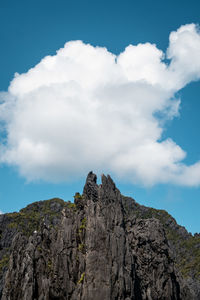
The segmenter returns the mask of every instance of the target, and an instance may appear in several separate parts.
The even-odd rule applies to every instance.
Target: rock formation
[[[91,172],[88,175],[82,195],[75,193],[74,203],[66,202],[60,199],[54,199],[34,203],[19,212],[0,216],[0,300],[48,300],[52,299],[93,300],[179,300],[200,299],[199,266],[193,268],[189,266],[200,258],[200,250],[199,235],[193,236],[182,227],[176,224],[175,220],[165,212],[141,206],[132,199],[121,195],[110,176],[102,176],[102,184],[97,185],[97,176]],[[197,251],[191,255],[190,243]]]

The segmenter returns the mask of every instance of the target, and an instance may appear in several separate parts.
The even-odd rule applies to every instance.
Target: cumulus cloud
[[[46,56],[41,62],[24,74],[15,74],[7,92],[1,93],[0,98],[0,117],[4,139],[1,143],[0,158],[1,162],[17,166],[20,173],[29,180],[65,181],[73,177],[81,176],[91,169],[97,172],[112,172],[118,176],[127,177],[134,183],[138,182],[149,185],[170,182],[186,185],[200,185],[200,162],[190,166],[184,165],[185,151],[169,138],[162,141],[162,136],[166,119],[173,119],[179,113],[180,99],[176,97],[176,93],[191,81],[200,79],[200,36],[197,26],[190,24],[181,27],[170,34],[169,45],[166,55],[153,44],[148,43],[128,46],[121,54],[117,56],[111,53],[105,48],[97,47],[78,41],[67,42],[63,48],[58,50],[55,56]],[[165,63],[165,58],[169,59],[169,64]],[[158,112],[162,117],[158,118]]]

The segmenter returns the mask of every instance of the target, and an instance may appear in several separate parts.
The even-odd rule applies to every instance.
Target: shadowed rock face
[[[196,294],[191,292],[175,268],[172,252],[170,251],[164,228],[160,221],[155,218],[142,219],[130,213],[137,206],[134,200],[122,196],[110,177],[102,175],[102,184],[97,185],[97,176],[91,172],[88,175],[82,196],[77,193],[75,197],[75,204],[64,204],[56,207],[56,214],[53,213],[51,221],[42,216],[38,229],[28,236],[18,230],[13,236],[8,269],[4,273],[2,288],[2,300],[47,300],[51,299],[98,300],[160,300],[171,299],[176,300],[199,299]]]

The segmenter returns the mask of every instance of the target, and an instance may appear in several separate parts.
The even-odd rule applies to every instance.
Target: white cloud
[[[3,214],[3,213],[0,209],[0,215]]]
[[[200,35],[197,27],[193,24],[180,27],[177,31],[170,34],[170,40],[167,56],[170,61],[169,65],[164,62],[165,54],[154,45],[149,43],[134,46],[130,45],[118,56],[108,52],[106,48],[94,47],[79,41],[69,42],[53,56],[47,56],[41,62],[24,74],[16,74],[10,85],[7,93],[1,93],[0,102],[0,118],[4,125],[3,129],[6,133],[6,141],[2,142],[0,154],[1,162],[17,166],[21,174],[29,180],[42,179],[49,181],[67,180],[73,177],[81,176],[91,169],[97,172],[111,172],[119,176],[128,176],[131,181],[150,185],[161,182],[170,182],[186,185],[200,185],[200,162],[190,166],[186,166],[183,161],[186,154],[171,138],[161,141],[166,119],[172,119],[178,114],[180,101],[176,96],[176,92],[190,82],[200,78]],[[158,111],[163,115],[163,119],[155,117]]]

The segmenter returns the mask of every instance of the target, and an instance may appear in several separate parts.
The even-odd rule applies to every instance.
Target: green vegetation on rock
[[[79,228],[79,233],[82,233],[85,228],[86,230],[86,225],[87,219],[84,217],[81,222],[81,224]]]
[[[79,284],[83,283],[85,275],[85,273],[84,271],[81,275],[80,280],[79,278],[78,284]]]
[[[76,210],[76,204],[75,203],[71,203],[71,202],[67,204],[67,207],[71,209]]]
[[[54,198],[49,200],[37,202],[34,203],[29,205],[18,213],[16,212],[12,213],[8,213],[7,215],[10,219],[10,224],[9,222],[8,228],[12,229],[16,229],[18,231],[22,232],[24,235],[29,236],[35,231],[39,230],[40,224],[46,220],[47,220],[50,225],[54,224],[56,219],[60,218],[60,213],[62,209],[63,208],[68,204],[61,199],[58,198]]]
[[[78,245],[78,250],[83,253],[85,252],[85,244],[81,243]]]
[[[9,255],[5,254],[7,255],[4,255],[0,261],[0,271],[1,273],[4,268],[5,267],[7,267],[9,262]]]
[[[76,192],[74,196],[74,199],[82,199],[84,197],[78,192]]]
[[[152,218],[156,218],[161,222],[164,227],[166,234],[166,236],[171,248],[175,254],[175,262],[177,267],[181,273],[184,278],[191,277],[200,280],[200,235],[193,236],[187,233],[185,229],[177,224],[175,219],[169,214],[165,210],[161,210],[147,207],[141,206],[135,203],[135,207],[132,213],[138,218],[145,219]],[[124,208],[128,211],[127,207]]]

